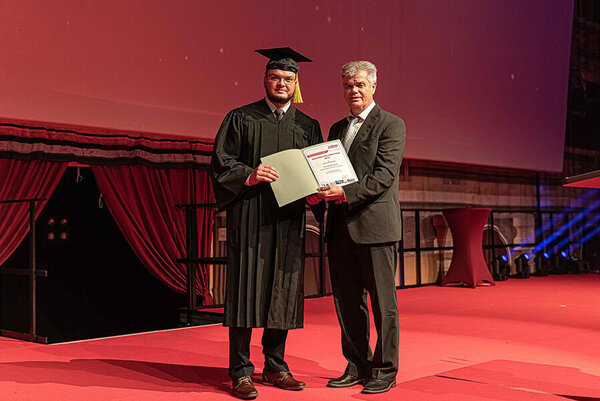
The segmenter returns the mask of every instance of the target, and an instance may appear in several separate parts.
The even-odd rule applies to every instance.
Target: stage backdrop
[[[573,1],[567,0],[431,0],[360,1],[314,0],[281,2],[237,0],[172,0],[166,1],[126,0],[81,1],[77,0],[29,1],[0,0],[0,117],[15,118],[213,138],[226,111],[261,97],[265,60],[252,49],[290,45],[315,61],[301,66],[300,81],[305,103],[299,108],[320,121],[324,132],[348,111],[343,98],[339,75],[341,63],[354,59],[369,59],[379,67],[379,83],[375,99],[382,107],[403,117],[407,125],[406,157],[410,158],[551,171],[562,169]]]

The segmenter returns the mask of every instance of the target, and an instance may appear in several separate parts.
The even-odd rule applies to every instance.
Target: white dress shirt
[[[275,110],[280,109],[272,103],[266,96],[265,99],[271,111],[276,118],[277,118],[277,116],[275,112]],[[280,110],[283,110],[284,114],[288,111],[291,105],[291,102],[287,102],[289,103]],[[247,178],[244,185],[250,186],[249,181],[251,174],[247,177]]]
[[[275,110],[279,108],[273,104],[266,96],[265,99],[272,113],[276,116],[275,114]],[[284,114],[287,112],[291,105],[291,100],[287,105],[280,109],[283,110]]]
[[[373,101],[370,105],[357,116],[350,114],[346,117],[349,122],[347,129],[344,133],[342,142],[346,152],[348,152],[353,141],[360,128],[367,117],[371,110],[375,107],[376,103]]]

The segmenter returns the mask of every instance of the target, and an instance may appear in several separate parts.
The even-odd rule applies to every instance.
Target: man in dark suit
[[[368,61],[356,61],[345,64],[342,69],[344,96],[350,108],[350,115],[331,126],[328,140],[341,139],[358,178],[357,182],[342,187],[333,185],[320,188],[318,194],[329,202],[326,239],[328,244],[329,263],[335,307],[341,328],[343,354],[348,362],[343,376],[328,381],[328,387],[348,387],[360,383],[365,384],[362,393],[382,393],[394,387],[398,366],[398,351],[399,333],[395,278],[397,255],[396,243],[401,239],[401,219],[398,195],[399,189],[399,171],[405,144],[405,124],[399,117],[380,109],[373,99],[376,87],[376,67]],[[367,292],[370,297],[378,339],[373,353],[369,345],[369,313],[367,305]]]

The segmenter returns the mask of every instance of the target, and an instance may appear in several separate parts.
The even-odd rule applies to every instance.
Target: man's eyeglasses
[[[282,80],[284,85],[289,86],[295,83],[296,81],[296,76],[292,77],[290,76],[286,77],[282,77],[277,75],[272,74],[267,77],[268,81],[272,83],[277,83]]]

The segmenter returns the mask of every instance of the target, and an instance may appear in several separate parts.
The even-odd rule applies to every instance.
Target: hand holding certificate
[[[318,144],[301,149],[289,149],[261,158],[261,162],[272,166],[279,172],[279,178],[270,184],[280,207],[317,192],[318,187],[329,185],[337,185],[341,186],[358,181],[357,177],[340,140],[336,140]]]

